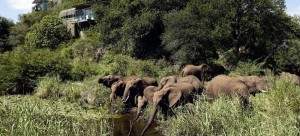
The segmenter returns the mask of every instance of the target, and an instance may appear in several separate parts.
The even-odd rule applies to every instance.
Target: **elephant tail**
[[[151,113],[148,121],[141,134],[141,136],[143,136],[147,130],[148,130],[152,123],[156,115],[158,110],[157,105],[155,105],[154,108]]]

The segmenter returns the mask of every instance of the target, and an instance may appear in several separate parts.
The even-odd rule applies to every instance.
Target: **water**
[[[129,112],[131,113],[124,114],[117,117],[113,118],[112,122],[113,132],[113,136],[127,136],[129,132],[130,128],[130,125],[131,119],[132,121],[136,114],[135,112]],[[142,119],[142,117],[139,117],[141,118],[137,121],[135,123],[133,127],[133,132],[132,130],[131,136],[140,136],[141,132],[146,124],[146,120]],[[144,136],[163,136],[159,131],[154,128],[158,125],[154,122],[145,134]]]

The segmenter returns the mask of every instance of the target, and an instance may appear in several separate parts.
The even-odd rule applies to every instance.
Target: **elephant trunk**
[[[141,134],[141,136],[143,136],[147,130],[148,130],[154,119],[156,115],[158,110],[157,105],[155,105],[153,111],[151,113],[148,121]]]
[[[130,87],[128,87],[126,86],[123,94],[122,100],[125,104],[128,100],[130,95]]]

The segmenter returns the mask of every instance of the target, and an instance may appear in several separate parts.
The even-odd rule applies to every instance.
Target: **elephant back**
[[[189,76],[178,78],[177,83],[187,83],[192,84],[192,85],[194,88],[196,92],[202,93],[204,86],[202,82],[195,76],[193,75],[189,75]]]

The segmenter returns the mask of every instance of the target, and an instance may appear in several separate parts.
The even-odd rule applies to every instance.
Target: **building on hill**
[[[90,26],[95,24],[95,20],[93,12],[90,5],[84,4],[79,5],[75,6],[72,8],[64,10],[59,13],[59,17],[62,18],[67,27],[71,33],[73,37],[77,37],[80,36],[80,32],[86,28],[90,27]]]
[[[54,7],[54,6],[59,4],[63,1],[61,0],[33,0],[33,2],[31,3],[35,4],[33,8],[31,9],[34,11],[45,11],[52,7]]]

